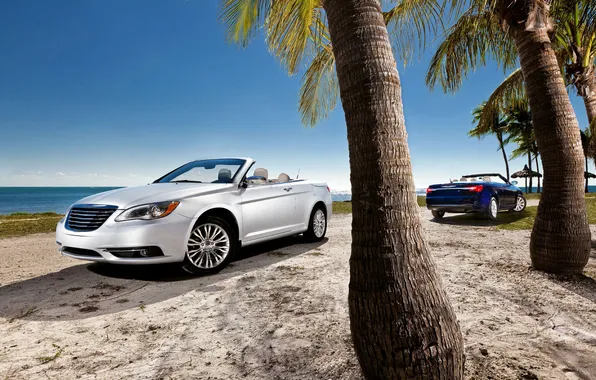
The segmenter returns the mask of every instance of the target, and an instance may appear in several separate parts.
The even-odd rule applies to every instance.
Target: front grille
[[[105,205],[74,205],[71,209],[66,220],[66,228],[75,231],[93,231],[100,227],[117,209],[117,206]]]
[[[63,252],[68,253],[79,256],[98,257],[102,257],[98,252],[91,250],[72,247],[63,247],[62,250]]]

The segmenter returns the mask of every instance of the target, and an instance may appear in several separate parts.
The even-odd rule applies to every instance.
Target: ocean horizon
[[[20,212],[27,213],[54,212],[62,214],[74,203],[80,199],[94,194],[120,188],[124,186],[106,187],[66,187],[0,187],[0,214],[10,214]],[[332,190],[332,199],[339,202],[352,200],[350,191],[336,191]],[[416,188],[416,194],[421,196],[425,195],[426,188]],[[596,192],[596,186],[589,186],[590,192]]]

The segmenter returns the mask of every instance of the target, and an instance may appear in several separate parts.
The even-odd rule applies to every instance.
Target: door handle
[[[289,191],[292,190],[292,187],[285,187],[284,189],[285,191]]]

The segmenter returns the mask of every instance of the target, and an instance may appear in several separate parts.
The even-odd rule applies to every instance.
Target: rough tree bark
[[[555,54],[548,36],[548,1],[530,0],[501,0],[501,17],[514,38],[519,56],[531,110],[535,135],[542,159],[544,177],[543,190],[531,236],[530,249],[533,268],[552,273],[581,273],[587,263],[590,252],[590,232],[588,224],[584,195],[583,168],[583,153],[578,122],[569,99]]]
[[[400,81],[390,43],[378,0],[325,0],[324,5],[327,16],[347,127],[351,177],[353,214],[350,266],[349,307],[352,337],[356,354],[365,377],[369,379],[462,379],[464,361],[463,340],[455,314],[449,302],[423,234],[415,192],[402,105]]]

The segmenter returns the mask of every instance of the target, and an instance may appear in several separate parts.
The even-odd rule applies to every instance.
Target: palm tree
[[[496,136],[499,143],[499,149],[502,152],[506,170],[506,176],[508,181],[510,178],[510,173],[507,155],[504,148],[506,144],[505,129],[507,125],[505,121],[500,114],[496,114],[493,118],[488,130],[481,130],[478,123],[483,109],[487,102],[484,102],[473,110],[473,121],[476,125],[473,129],[468,132],[468,136],[480,139],[489,134],[493,134]]]
[[[532,232],[530,243],[530,255],[535,269],[553,273],[581,273],[588,261],[590,250],[590,234],[584,197],[583,168],[583,154],[580,149],[579,125],[567,93],[557,57],[549,37],[552,27],[550,7],[557,17],[564,17],[566,0],[472,0],[460,3],[469,6],[441,42],[432,60],[426,82],[432,87],[439,82],[446,91],[456,91],[469,72],[479,66],[485,64],[488,58],[495,58],[504,70],[514,69],[518,58],[525,84],[525,89],[532,113],[534,132],[544,171],[543,192]]]
[[[596,48],[594,44],[596,37],[596,3],[589,0],[577,0],[565,2],[561,1],[555,2],[553,14],[554,19],[553,30],[549,33],[567,86],[573,86],[577,94],[583,98],[592,133],[596,128],[596,79],[595,72]],[[480,124],[490,123],[494,113],[498,113],[500,109],[506,108],[516,100],[525,98],[525,91],[523,83],[523,75],[521,69],[517,68],[498,86],[488,99]],[[440,55],[436,55],[426,80],[432,83],[439,78],[449,86],[453,86],[440,70],[442,65],[437,58],[444,57],[447,64],[446,56],[453,47],[445,46]],[[458,29],[451,32],[450,36],[453,44],[454,36],[464,33],[470,33],[469,25],[463,25]],[[508,55],[503,66],[508,69],[511,65],[511,57]],[[499,26],[490,24],[493,29]]]
[[[353,213],[349,295],[348,299],[352,337],[356,354],[365,377],[371,379],[462,379],[464,358],[462,335],[423,234],[416,198],[402,106],[400,81],[384,17],[378,0],[325,0],[322,4],[317,0],[223,0],[222,17],[227,24],[230,40],[245,45],[262,24],[271,53],[281,60],[291,74],[295,72],[306,54],[314,50],[314,60],[321,56],[334,56],[340,95],[346,119],[351,175]],[[427,0],[409,0],[398,3],[400,14],[416,18],[416,25],[426,25],[433,14],[423,9],[433,9],[435,2]],[[329,33],[324,33],[325,14]]]
[[[531,113],[527,105],[522,102],[517,102],[506,111],[504,123],[504,128],[509,135],[505,142],[509,143],[513,142],[517,144],[517,148],[512,151],[511,160],[523,155],[527,155],[528,163],[528,167],[532,172],[532,158],[536,156],[536,162],[538,167],[538,156],[537,147],[534,136]],[[528,192],[532,194],[533,190],[532,176],[530,176]]]
[[[580,131],[581,136],[582,146],[585,158],[585,193],[589,193],[588,176],[588,158],[590,155],[590,151],[592,143],[591,142],[591,136],[589,128],[588,129]]]

